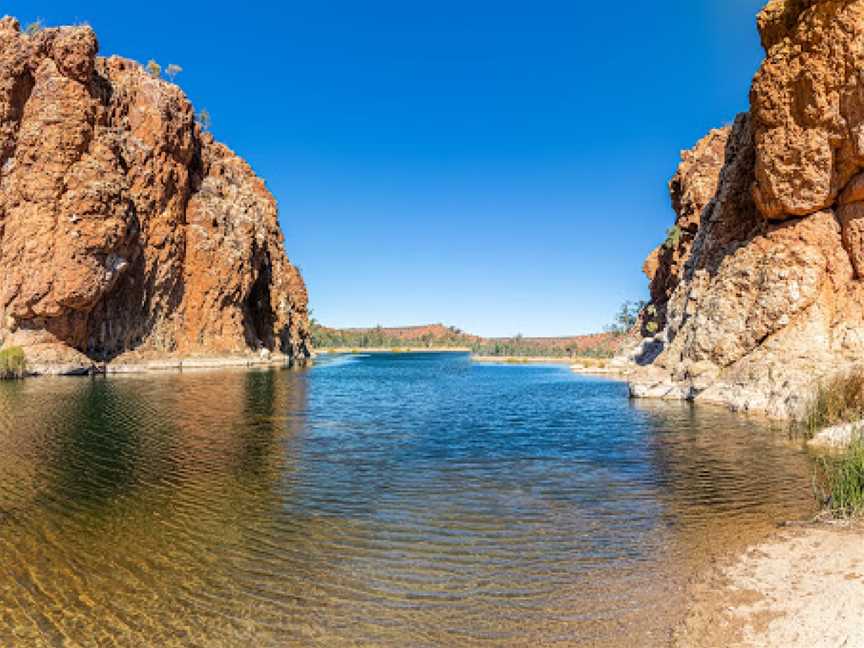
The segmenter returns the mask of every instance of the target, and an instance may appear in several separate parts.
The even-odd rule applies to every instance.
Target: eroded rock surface
[[[666,240],[653,251],[642,268],[650,281],[651,302],[653,310],[645,321],[646,329],[659,330],[666,325],[666,306],[682,278],[685,263],[689,258],[693,242],[698,231],[703,210],[716,193],[720,171],[724,163],[726,145],[731,127],[711,131],[690,151],[682,152],[682,160],[669,185],[673,207],[677,216],[675,222],[668,232]]]
[[[725,137],[723,156],[713,154],[720,140],[716,130],[686,155],[671,185],[677,223],[688,224],[694,236],[673,255],[649,257],[648,269],[652,284],[652,304],[643,315],[643,322],[659,319],[663,349],[634,382],[632,392],[638,396],[682,397],[727,404],[736,409],[761,411],[780,418],[797,414],[817,380],[861,363],[864,358],[864,27],[864,0],[772,0],[757,18],[767,56],[753,82],[750,112],[739,116]]]
[[[31,364],[70,367],[128,356],[154,357],[174,355],[273,353],[299,362],[308,357],[307,295],[301,275],[286,257],[274,198],[245,162],[198,127],[192,105],[177,86],[150,76],[138,63],[117,57],[97,58],[98,42],[90,27],[49,28],[32,35],[22,34],[16,20],[6,17],[0,23],[0,344],[23,346]]]

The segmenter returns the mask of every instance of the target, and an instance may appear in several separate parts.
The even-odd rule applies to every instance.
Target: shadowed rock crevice
[[[250,348],[271,350],[275,349],[274,328],[277,318],[272,307],[272,298],[270,292],[270,286],[272,282],[270,258],[269,252],[265,251],[260,255],[261,259],[255,272],[256,277],[244,305],[244,322],[247,344]]]

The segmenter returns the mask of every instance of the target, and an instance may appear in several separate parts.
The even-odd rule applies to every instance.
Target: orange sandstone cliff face
[[[750,112],[739,116],[731,127],[711,134],[686,154],[671,186],[678,224],[689,233],[673,248],[652,253],[645,268],[652,282],[652,303],[643,316],[643,331],[662,329],[633,353],[636,360],[645,366],[630,385],[636,397],[687,398],[730,405],[735,409],[762,411],[781,418],[798,413],[818,380],[864,362],[864,0],[772,0],[757,18],[766,57],[752,84]]]
[[[0,24],[0,344],[23,346],[31,365],[72,368],[119,358],[258,353],[300,362],[309,356],[306,288],[299,272],[286,257],[274,199],[250,166],[196,125],[193,108],[178,86],[151,77],[138,63],[117,57],[97,58],[98,42],[90,27],[49,28],[30,36],[21,33],[16,20],[6,17]]]

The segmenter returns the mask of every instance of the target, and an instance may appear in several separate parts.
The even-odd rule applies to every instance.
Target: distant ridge
[[[365,348],[416,347],[423,348],[440,347],[469,348],[476,353],[484,355],[565,357],[576,356],[611,357],[620,349],[624,338],[620,333],[608,332],[584,335],[549,337],[526,337],[521,335],[488,338],[468,333],[454,326],[448,326],[440,323],[391,327],[365,327],[335,328],[327,327],[313,321],[312,326],[313,342],[316,348],[350,347]]]

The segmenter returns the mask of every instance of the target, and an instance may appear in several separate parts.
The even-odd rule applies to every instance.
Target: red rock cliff
[[[752,84],[750,112],[738,117],[720,151],[720,136],[705,140],[686,156],[673,185],[673,195],[692,198],[673,200],[678,219],[691,233],[674,254],[658,255],[645,267],[651,277],[653,306],[643,317],[663,330],[635,356],[651,366],[635,378],[630,390],[637,396],[692,399],[730,404],[734,409],[763,411],[779,417],[797,414],[819,380],[862,363],[864,356],[864,0],[771,0],[757,18],[766,57]]]
[[[192,106],[179,87],[149,75],[138,63],[117,57],[100,58],[95,33],[88,27],[49,28],[32,35],[21,34],[17,21],[8,17],[0,20],[0,339],[0,343],[23,346],[31,361],[79,364],[130,356],[233,354],[269,351],[300,362],[309,356],[306,288],[299,272],[286,256],[274,198],[248,165],[198,126]]]

